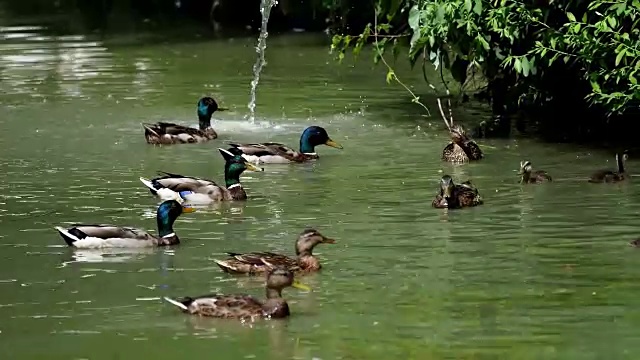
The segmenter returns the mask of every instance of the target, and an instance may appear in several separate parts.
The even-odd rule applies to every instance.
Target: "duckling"
[[[214,181],[202,178],[193,177],[189,177],[177,174],[162,172],[165,176],[155,178],[150,180],[140,177],[140,181],[155,195],[162,199],[173,198],[178,197],[191,204],[197,204],[204,205],[222,201],[247,200],[247,195],[241,184],[239,179],[241,174],[246,170],[257,171],[259,172],[265,170],[248,163],[241,155],[234,155],[223,149],[219,148],[219,151],[226,161],[224,171],[226,188],[218,185]]]
[[[148,144],[161,145],[205,142],[217,138],[217,134],[211,126],[211,117],[215,111],[226,111],[226,108],[219,107],[217,102],[212,97],[203,97],[198,101],[197,108],[197,112],[199,120],[199,129],[189,127],[166,122],[158,122],[153,124],[143,123],[142,125],[145,130],[145,139]]]
[[[165,297],[166,301],[178,307],[188,314],[208,317],[229,318],[248,320],[254,320],[258,318],[285,318],[291,314],[287,302],[282,297],[282,290],[289,286],[309,292],[310,288],[294,279],[294,273],[285,268],[276,266],[264,261],[268,269],[266,281],[266,301],[261,301],[249,295],[229,295],[215,294],[193,297],[186,297],[176,300]]]
[[[232,257],[226,260],[214,260],[223,271],[230,273],[239,273],[252,275],[265,272],[269,269],[262,260],[266,260],[270,263],[275,265],[284,267],[291,271],[300,272],[314,272],[321,269],[321,265],[316,257],[312,253],[315,246],[319,244],[334,244],[336,240],[326,237],[314,229],[305,229],[298,237],[295,246],[297,258],[294,258],[283,255],[267,252],[237,253],[231,252],[227,254]]]
[[[469,137],[461,125],[454,125],[450,100],[448,100],[449,112],[449,121],[444,113],[440,99],[437,99],[439,110],[442,118],[450,132],[451,142],[442,150],[442,160],[447,162],[460,163],[479,160],[483,158],[483,153],[477,143]]]
[[[605,170],[600,170],[593,173],[588,182],[595,183],[612,183],[624,181],[627,177],[624,164],[628,158],[627,154],[616,153],[615,157],[617,166],[617,171]]]
[[[470,181],[466,181],[458,185],[454,184],[452,178],[448,175],[444,175],[440,181],[440,190],[431,204],[435,208],[442,208],[457,209],[465,207],[472,207],[482,205],[483,201],[480,196],[477,189],[472,185]]]
[[[284,144],[271,142],[248,144],[230,143],[231,148],[227,150],[236,155],[241,155],[249,162],[257,164],[266,163],[289,163],[294,162],[298,163],[320,158],[315,151],[315,147],[321,145],[325,145],[339,149],[343,149],[342,145],[332,140],[325,129],[319,126],[310,126],[303,131],[300,140],[300,150],[296,151]]]
[[[152,235],[145,231],[138,228],[114,226],[115,225],[101,225],[75,224],[68,228],[54,227],[69,246],[81,249],[112,248],[134,248],[177,245],[180,241],[173,229],[173,224],[178,217],[183,213],[189,213],[196,210],[189,207],[185,207],[175,200],[167,200],[160,204],[157,210],[157,218],[158,236]]]
[[[541,170],[533,171],[532,164],[530,161],[520,161],[520,170],[518,174],[521,178],[520,183],[541,183],[546,181],[551,182],[552,180],[551,176],[545,171]]]

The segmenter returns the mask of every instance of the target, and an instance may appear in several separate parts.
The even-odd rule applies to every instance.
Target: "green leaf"
[[[474,12],[479,15],[481,14],[483,8],[482,5],[482,1],[480,0],[475,0],[475,5],[473,9]]]
[[[395,76],[395,74],[393,70],[389,69],[386,76],[386,82],[389,83],[394,80]]]
[[[421,38],[421,34],[419,28],[416,32],[414,29],[413,34],[410,40],[410,51],[414,51],[414,49],[416,45]]]
[[[530,69],[531,67],[529,62],[527,58],[523,56],[521,59],[521,66],[523,75],[526,77],[529,75]]]
[[[415,32],[420,32],[419,25],[420,21],[420,10],[419,10],[417,5],[415,5],[410,9],[409,14],[408,23],[410,28]]]
[[[564,56],[563,60],[565,64],[569,63],[570,59],[571,61],[571,56],[567,55],[565,56]]]
[[[625,55],[626,54],[626,50],[624,49],[622,49],[618,54],[616,57],[615,62],[615,66],[618,66],[620,63],[622,59]]]
[[[632,75],[630,75],[629,78],[630,83],[633,85],[637,85],[637,79]]]
[[[618,27],[617,26],[617,22],[615,18],[611,16],[612,17],[607,17],[607,20],[609,24],[611,27],[612,28]]]
[[[597,93],[601,93],[601,89],[599,85],[595,80],[591,80],[590,82],[593,92]]]
[[[515,58],[514,67],[517,72],[520,73],[522,72],[522,66],[520,58]]]
[[[466,12],[470,12],[472,8],[472,1],[470,0],[465,0],[464,5],[464,9]]]
[[[571,12],[567,12],[566,14],[568,19],[572,22],[576,22],[576,18],[575,17]]]

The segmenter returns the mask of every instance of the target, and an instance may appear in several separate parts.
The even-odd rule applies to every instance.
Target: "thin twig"
[[[449,121],[451,126],[453,127],[454,125],[453,117],[452,108],[450,97],[450,93],[448,89],[446,90],[447,94],[447,96],[449,115]]]
[[[410,88],[406,85],[397,77],[393,68],[389,65],[380,49],[378,39],[378,32],[377,23],[378,11],[376,8],[374,19],[374,38],[376,50],[381,60],[391,74],[394,80],[407,90],[413,98],[412,101],[424,108],[428,116],[431,115],[429,110],[420,100]]]
[[[449,124],[447,120],[447,118],[443,110],[440,98],[437,98],[437,102],[440,113],[442,118],[445,123],[445,124],[450,131],[452,131],[452,127]]]

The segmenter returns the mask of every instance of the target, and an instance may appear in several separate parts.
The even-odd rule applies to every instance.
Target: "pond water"
[[[635,181],[608,186],[585,183],[590,171],[613,166],[613,154],[558,144],[544,144],[528,140],[482,140],[487,159],[458,167],[440,161],[440,152],[449,137],[436,113],[425,119],[400,87],[385,84],[384,69],[370,66],[370,57],[340,65],[334,63],[322,36],[301,34],[269,37],[266,65],[258,89],[255,124],[246,120],[255,38],[113,45],[85,36],[52,36],[37,27],[2,28],[0,50],[0,228],[0,354],[6,359],[194,358],[198,357],[280,359],[636,359],[640,354],[637,330],[640,320],[640,254],[626,243],[637,235],[640,189]],[[67,248],[52,226],[74,222],[127,224],[155,231],[155,200],[137,179],[160,170],[223,180],[223,161],[216,149],[228,141],[280,141],[296,146],[302,129],[312,124],[322,125],[345,149],[319,148],[321,159],[314,164],[267,166],[265,173],[246,173],[242,178],[250,198],[246,203],[214,207],[180,217],[174,227],[184,242],[174,249],[77,251]],[[235,321],[188,317],[158,298],[165,296],[196,295],[212,291],[263,295],[262,280],[223,275],[211,260],[229,251],[269,250],[292,254],[296,235],[309,225],[338,240],[336,244],[317,247],[324,271],[300,279],[314,291],[284,290],[293,313],[289,319],[245,324]],[[156,148],[145,143],[140,122],[170,120],[196,126],[195,103],[202,95],[211,95],[233,111],[215,114],[219,139],[205,144]],[[485,199],[485,206],[450,212],[430,208],[441,174],[448,173],[458,181],[472,179]],[[554,175],[554,183],[523,187],[516,183],[519,161],[525,158]],[[399,60],[397,73],[420,93],[428,90],[419,71],[412,72]],[[467,107],[454,110],[460,120],[488,114]]]

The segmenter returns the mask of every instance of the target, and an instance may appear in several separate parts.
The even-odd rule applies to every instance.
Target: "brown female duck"
[[[627,154],[616,153],[616,157],[617,171],[607,170],[599,170],[592,174],[588,181],[592,183],[612,183],[624,181],[627,177],[625,169],[625,162],[628,158]]]
[[[143,123],[142,125],[145,130],[145,139],[148,144],[161,145],[188,143],[196,143],[205,142],[217,138],[217,134],[211,126],[211,120],[212,116],[215,111],[224,111],[228,109],[219,107],[216,101],[210,97],[203,97],[198,101],[197,108],[197,113],[199,120],[199,129],[189,127],[167,122],[158,122],[153,124]]]
[[[472,185],[470,181],[466,181],[461,184],[454,184],[452,178],[448,175],[444,175],[440,181],[440,189],[432,203],[433,208],[442,208],[457,209],[465,207],[472,207],[482,205],[483,201],[480,196],[478,190]]]
[[[260,318],[285,318],[291,314],[287,302],[282,297],[282,289],[291,286],[309,292],[310,288],[296,281],[293,273],[285,268],[276,266],[264,260],[264,265],[268,267],[266,283],[266,300],[262,301],[249,295],[231,295],[215,294],[193,297],[186,297],[174,300],[166,297],[163,299],[180,308],[186,313],[193,315],[212,317],[252,320]]]
[[[526,184],[527,183],[541,183],[546,181],[551,182],[552,180],[551,176],[545,171],[541,170],[533,171],[532,164],[530,161],[520,161],[520,170],[518,174],[521,176],[520,183]]]
[[[449,100],[449,121],[443,111],[440,99],[438,99],[438,104],[441,115],[450,133],[451,141],[443,150],[442,155],[442,160],[449,162],[460,163],[471,161],[479,160],[483,158],[483,153],[477,143],[469,137],[461,125],[454,125],[453,118],[451,111],[451,105]]]
[[[227,253],[232,257],[226,260],[214,260],[223,271],[230,273],[243,274],[247,274],[251,275],[265,272],[268,268],[264,263],[265,260],[272,264],[284,267],[291,271],[300,272],[313,272],[321,269],[321,265],[318,260],[312,253],[315,246],[319,244],[334,244],[336,240],[326,237],[314,229],[305,229],[298,237],[295,247],[297,258],[294,258],[274,253],[268,252],[236,253]]]

